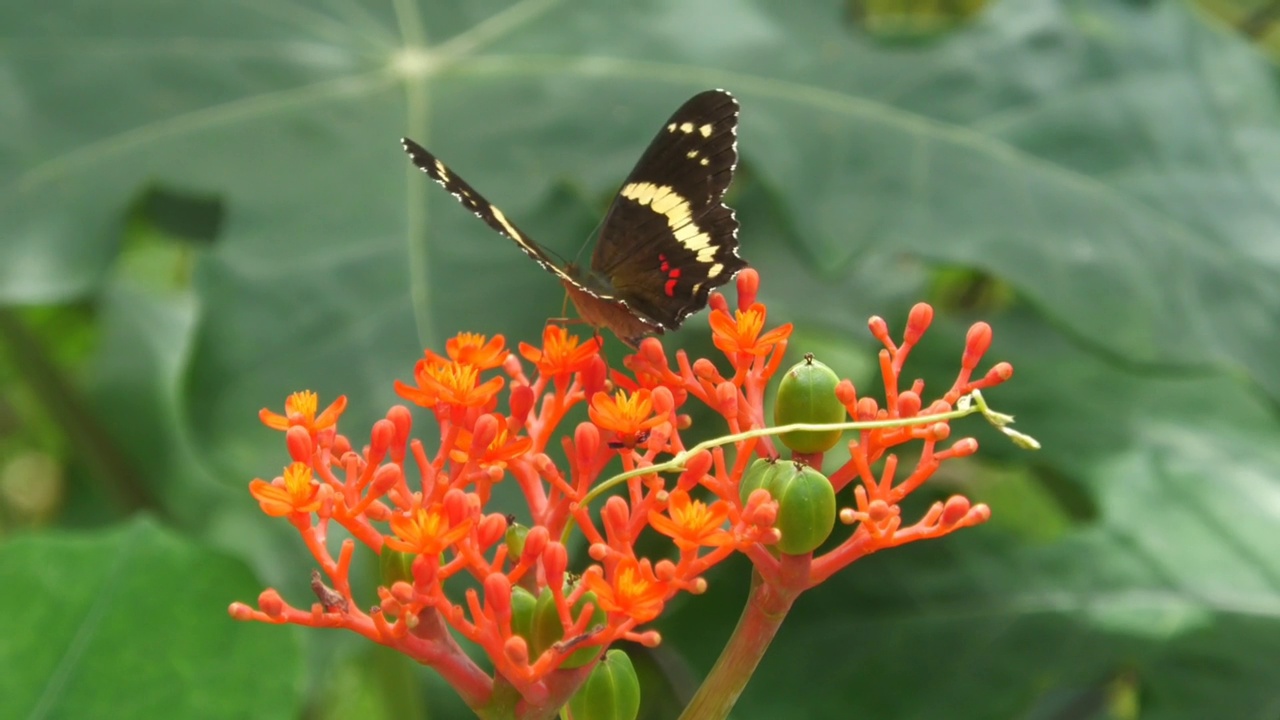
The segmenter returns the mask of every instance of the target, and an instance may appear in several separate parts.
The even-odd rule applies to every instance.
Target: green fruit
[[[779,463],[779,466],[792,467],[792,472],[777,475],[767,488],[778,503],[778,514],[774,527],[781,531],[781,537],[775,547],[782,553],[796,555],[810,553],[824,542],[832,532],[836,516],[836,503],[834,491],[829,480],[814,468],[793,463]]]
[[[518,562],[522,555],[524,549],[525,539],[530,529],[514,522],[509,525],[505,535],[505,541],[508,553],[508,557],[512,558],[512,562]]]
[[[569,707],[574,720],[634,720],[638,716],[640,704],[640,684],[632,662],[623,650],[612,649],[607,652],[569,702]]]
[[[774,411],[774,421],[777,426],[795,423],[838,423],[846,420],[846,410],[834,394],[839,378],[829,367],[815,360],[812,354],[807,354],[801,362],[789,369],[779,384]],[[836,445],[842,433],[841,429],[817,431],[794,431],[780,435],[781,442],[795,452],[806,454],[825,452]]]
[[[533,622],[529,637],[530,645],[530,658],[534,659],[551,646],[562,639],[564,633],[553,596],[549,588],[544,588],[537,599],[533,615]],[[573,605],[571,615],[575,618],[580,615],[586,603],[590,602],[594,609],[586,630],[589,631],[597,625],[603,625],[608,621],[605,612],[601,609],[594,593],[588,591]],[[564,668],[574,668],[582,666],[594,658],[599,650],[599,646],[589,646],[576,651],[567,656],[560,666]],[[569,593],[571,588],[565,587],[565,594]]]
[[[511,621],[513,633],[522,637],[529,643],[532,636],[533,619],[537,602],[537,598],[531,592],[520,586],[513,586],[511,600],[512,616]]]
[[[383,586],[390,588],[395,582],[402,581],[412,584],[414,580],[412,572],[412,565],[417,555],[397,551],[385,545],[380,552],[379,561],[380,576]]]
[[[776,470],[779,463],[776,458],[761,458],[754,461],[744,473],[740,486],[740,495],[741,501],[745,505],[751,493],[758,488],[767,487],[767,481],[771,479]]]

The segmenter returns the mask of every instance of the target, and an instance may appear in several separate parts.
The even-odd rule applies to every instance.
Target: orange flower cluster
[[[710,359],[691,360],[680,350],[672,362],[658,338],[648,338],[624,361],[625,371],[606,369],[599,338],[583,341],[555,325],[546,326],[540,347],[521,343],[518,356],[507,350],[503,338],[464,334],[448,341],[444,357],[428,350],[413,370],[413,384],[395,383],[400,397],[434,412],[434,453],[412,435],[410,410],[397,405],[373,426],[366,445],[358,451],[336,426],[347,400],[340,398],[320,414],[314,393],[291,395],[284,416],[263,409],[262,422],[285,433],[291,464],[274,481],[253,480],[249,490],[267,514],[288,519],[297,528],[321,567],[312,584],[319,601],[305,610],[291,605],[272,589],[262,592],[256,609],[237,602],[229,610],[235,619],[347,628],[437,669],[474,709],[487,706],[498,683],[514,688],[528,707],[560,707],[587,671],[560,667],[570,655],[625,639],[655,646],[661,638],[642,626],[658,617],[675,593],[704,591],[706,571],[735,552],[748,554],[766,581],[810,587],[864,554],[983,522],[990,512],[959,497],[939,504],[914,526],[901,526],[898,504],[945,460],[975,452],[972,439],[937,448],[950,432],[946,421],[863,431],[848,444],[849,458],[830,478],[837,492],[857,481],[841,520],[858,526],[846,541],[813,561],[799,585],[782,574],[774,527],[778,504],[759,490],[743,501],[738,487],[753,458],[778,456],[768,435],[745,437],[693,452],[680,437],[692,422],[683,407],[693,399],[717,412],[734,435],[765,428],[764,396],[783,360],[792,326],[766,329],[766,306],[755,301],[760,277],[750,268],[737,276],[738,310],[717,293],[710,299],[713,340],[732,370],[726,374]],[[837,394],[854,420],[899,419],[951,410],[963,394],[1007,380],[1012,370],[1002,362],[977,381],[970,379],[990,341],[990,328],[980,323],[970,333],[960,375],[945,396],[923,409],[921,383],[899,390],[901,365],[932,319],[927,304],[914,308],[902,345],[893,343],[882,320],[872,319],[872,332],[883,344],[881,368],[888,391],[884,408],[843,381]],[[513,587],[550,592],[564,632],[561,640],[535,654],[513,620]],[[382,559],[384,583],[371,610],[354,593],[348,578],[357,543],[346,539],[334,558],[326,538],[335,521]],[[512,478],[524,499],[518,533],[511,516],[490,506],[493,486]],[[922,459],[906,480],[895,480],[896,458],[886,450],[909,441],[923,441]],[[589,556],[575,581],[565,540],[574,530],[586,536]],[[671,539],[672,551],[661,558],[639,554],[637,540],[650,531]],[[491,677],[460,649],[456,634],[482,648],[496,670]],[[589,420],[565,429],[567,414],[582,405]],[[451,578],[469,574],[478,587],[459,592]],[[678,456],[680,468],[673,484],[663,474]],[[821,456],[802,459],[821,468]]]

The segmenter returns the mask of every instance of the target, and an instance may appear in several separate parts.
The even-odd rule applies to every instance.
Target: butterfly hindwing
[[[500,234],[512,240],[526,253],[546,269],[564,280],[571,280],[568,275],[540,245],[509,221],[501,210],[489,202],[435,156],[409,138],[402,138],[401,143],[416,167],[429,176],[457,198],[460,203]]]
[[[705,306],[710,290],[729,281],[746,263],[737,254],[737,222],[732,210],[721,202],[737,164],[736,135],[738,104],[730,94],[719,89],[699,93],[680,107],[660,130],[622,186],[605,219],[591,265],[593,274],[608,280],[612,294],[632,309],[667,328],[677,328],[687,317]]]

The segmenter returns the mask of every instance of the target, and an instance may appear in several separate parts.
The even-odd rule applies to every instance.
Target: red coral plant
[[[262,410],[262,422],[284,432],[291,462],[274,481],[253,480],[249,490],[264,512],[292,523],[319,564],[311,582],[318,601],[305,608],[292,605],[271,588],[260,594],[256,608],[234,602],[229,611],[235,619],[351,630],[437,670],[481,718],[553,718],[589,677],[606,648],[620,639],[656,646],[661,636],[647,627],[678,592],[702,593],[707,570],[736,552],[753,562],[757,578],[736,632],[684,718],[725,717],[797,595],[869,553],[984,523],[991,511],[958,495],[936,504],[914,523],[904,525],[899,504],[948,460],[977,452],[973,438],[950,442],[950,421],[978,411],[1021,443],[1033,442],[1008,428],[1010,418],[988,410],[978,391],[1008,380],[1013,368],[1002,362],[974,378],[993,333],[984,322],[971,327],[953,386],[926,406],[921,381],[901,387],[902,365],[933,319],[928,304],[912,308],[902,342],[895,344],[883,319],[871,319],[886,395],[883,403],[859,393],[847,379],[833,393],[847,415],[843,423],[769,427],[764,399],[787,351],[791,324],[767,329],[767,308],[757,301],[759,275],[748,268],[737,277],[737,311],[718,293],[710,298],[712,338],[730,371],[677,350],[673,359],[658,338],[648,338],[624,362],[626,371],[607,371],[599,337],[583,340],[552,324],[545,328],[540,347],[521,343],[516,355],[501,338],[463,333],[447,342],[443,357],[428,349],[414,368],[412,384],[396,382],[398,395],[434,412],[434,452],[414,438],[410,411],[399,404],[378,421],[361,449],[337,431],[345,396],[320,413],[314,393],[297,393],[286,399],[284,415]],[[775,436],[785,431],[848,429],[838,468],[825,479],[844,502],[837,517],[852,529],[844,540],[818,555],[779,552],[781,503],[767,487],[742,493],[742,481],[757,458],[778,458]],[[357,598],[349,577],[358,541],[380,556],[383,582],[374,598]],[[700,444],[686,445],[691,400],[708,407],[723,419],[728,433]],[[509,480],[520,486],[527,526],[491,506],[492,487]],[[637,540],[650,531],[670,538],[671,552],[656,558],[637,551]],[[574,531],[586,537],[589,561],[571,571],[566,542]],[[919,442],[916,466],[903,477],[893,447]],[[488,673],[458,645],[459,635],[483,650],[494,670]],[[334,521],[351,533],[333,556],[327,534]],[[585,404],[589,420],[567,428],[566,415]],[[802,464],[821,469],[824,455],[795,453]],[[479,589],[456,590],[469,575]]]

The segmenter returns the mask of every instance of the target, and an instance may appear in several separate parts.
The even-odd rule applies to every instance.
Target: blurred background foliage
[[[874,352],[864,321],[877,313],[899,325],[915,300],[933,301],[940,317],[913,368],[936,387],[949,380],[968,324],[984,318],[997,332],[991,358],[1012,361],[1017,376],[988,397],[1046,445],[1038,455],[1017,450],[973,421],[955,431],[980,438],[984,452],[936,479],[923,502],[958,491],[992,505],[993,522],[952,538],[872,556],[801,599],[735,712],[735,718],[1276,718],[1280,713],[1274,661],[1280,644],[1280,423],[1280,89],[1272,59],[1280,46],[1280,2],[881,0],[779,3],[768,0],[386,0],[303,0],[265,3],[15,0],[0,9],[0,717],[452,718],[464,711],[434,676],[347,636],[232,623],[225,608],[271,584],[304,605],[311,563],[287,525],[265,520],[245,490],[249,479],[277,475],[286,458],[280,438],[254,417],[298,388],[352,399],[343,427],[354,439],[393,402],[392,379],[407,379],[420,352],[462,329],[533,341],[564,300],[557,283],[410,168],[396,140],[408,134],[438,153],[536,237],[569,258],[579,252],[619,183],[665,116],[694,91],[722,86],[740,97],[742,166],[730,198],[742,222],[742,253],[761,273],[772,320],[798,323],[794,352],[814,351],[844,375],[866,384]],[[680,598],[661,621],[662,648],[640,655],[647,718],[670,718],[713,661],[744,600],[749,569],[739,561],[717,569],[706,596]],[[710,347],[701,316],[669,340],[699,353]]]

